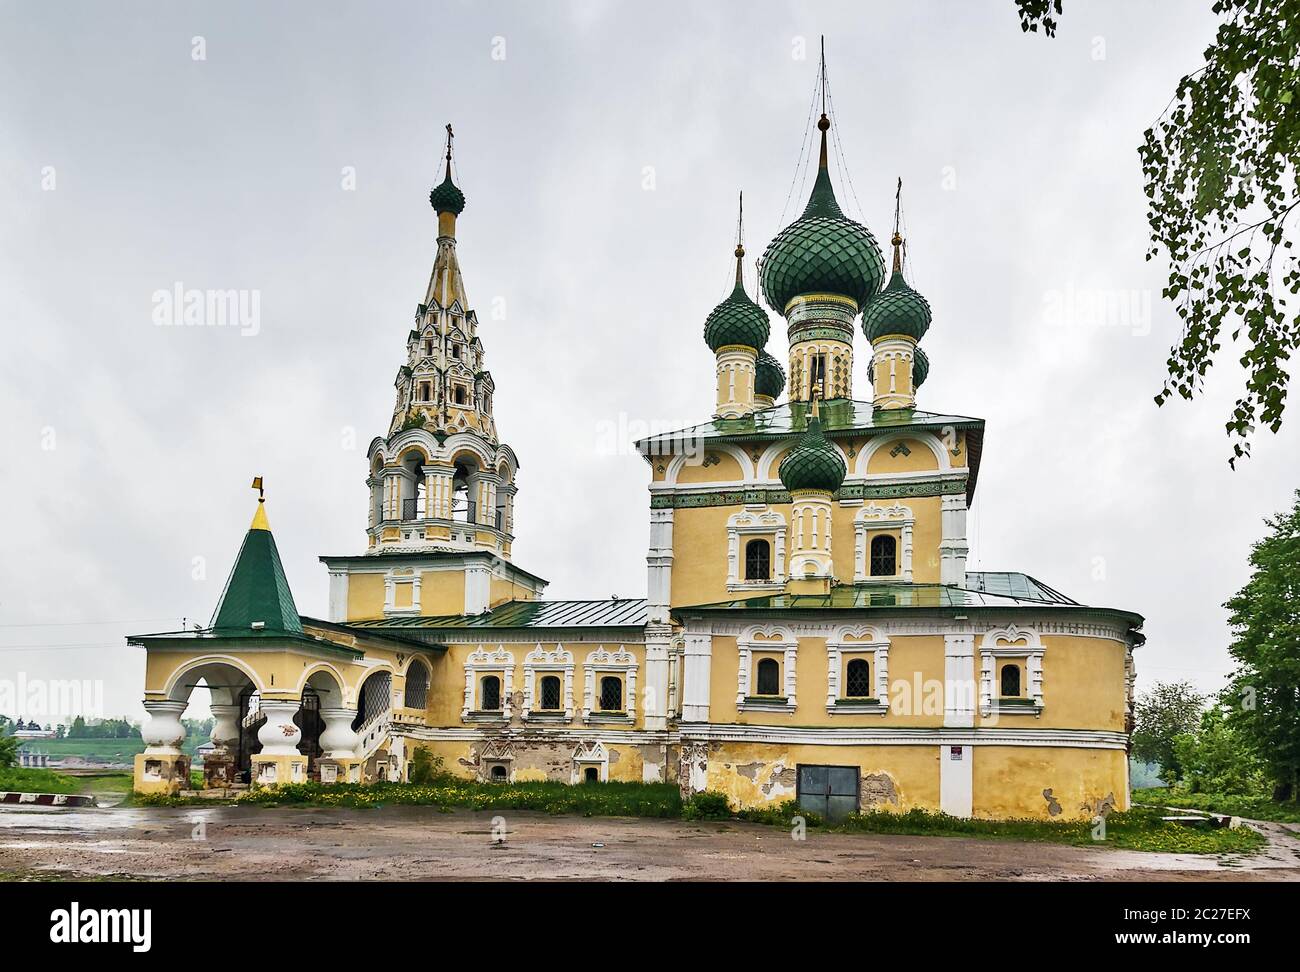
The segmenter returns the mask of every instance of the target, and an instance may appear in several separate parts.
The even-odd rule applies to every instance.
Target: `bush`
[[[443,758],[439,756],[433,756],[426,747],[419,747],[414,751],[408,776],[410,783],[418,785],[428,785],[437,782],[446,776]]]
[[[0,732],[0,768],[12,767],[17,761],[18,757],[19,740],[14,736]]]
[[[818,814],[800,807],[796,800],[789,800],[780,804],[746,809],[742,809],[737,815],[740,819],[750,822],[785,827],[794,827],[795,818],[802,818],[805,825],[811,827],[821,827],[824,822]]]
[[[692,795],[682,808],[682,817],[689,820],[730,819],[732,813],[727,795],[716,791],[703,791]]]
[[[1254,795],[1263,791],[1266,785],[1264,766],[1241,731],[1226,719],[1222,710],[1216,707],[1207,710],[1195,732],[1175,736],[1172,745],[1183,770],[1180,786],[1193,793]]]

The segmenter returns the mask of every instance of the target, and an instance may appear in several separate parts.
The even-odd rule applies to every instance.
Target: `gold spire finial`
[[[249,529],[256,530],[270,531],[269,522],[265,514],[264,501],[265,503],[263,479],[260,475],[252,480],[251,488],[258,490],[259,495],[257,508]]]
[[[739,208],[737,230],[737,244],[734,251],[736,262],[736,282],[738,286],[743,285],[743,258],[745,254],[743,243],[743,190],[739,191]]]
[[[819,162],[819,170],[826,170],[828,166],[828,156],[827,133],[831,125],[827,112],[827,93],[825,47],[824,35],[822,35],[819,74],[819,80],[822,111],[817,126],[821,134]]]
[[[900,232],[901,222],[901,195],[902,181],[900,176],[897,183],[894,228],[891,240],[893,248],[893,271],[898,272],[902,270],[902,249],[904,241]]]

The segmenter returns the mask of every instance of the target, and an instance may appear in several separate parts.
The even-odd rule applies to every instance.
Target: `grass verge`
[[[1194,793],[1176,788],[1162,787],[1134,790],[1133,799],[1135,804],[1159,807],[1178,807],[1236,816],[1249,819],[1293,823],[1300,823],[1300,803],[1291,802],[1281,803],[1275,802],[1266,795],[1255,796],[1208,793]]]
[[[68,794],[81,792],[82,784],[79,779],[55,773],[49,770],[11,767],[0,769],[0,791],[16,791],[34,793],[45,793]]]
[[[1249,854],[1266,845],[1266,838],[1249,828],[1198,828],[1163,821],[1161,811],[1146,806],[1108,815],[1103,840],[1096,840],[1090,821],[1000,820],[963,819],[917,809],[904,812],[870,811],[829,826],[791,801],[779,805],[732,811],[722,793],[697,794],[684,804],[675,785],[635,783],[566,784],[557,782],[483,783],[444,776],[428,784],[393,783],[324,785],[313,783],[261,788],[241,795],[233,803],[266,806],[378,807],[388,805],[426,806],[448,811],[458,808],[477,810],[522,810],[588,816],[628,816],[694,820],[738,820],[786,828],[795,827],[795,817],[802,818],[804,826],[828,832],[970,837],[1172,853]],[[133,794],[129,802],[136,806],[180,806],[213,803],[205,799]]]

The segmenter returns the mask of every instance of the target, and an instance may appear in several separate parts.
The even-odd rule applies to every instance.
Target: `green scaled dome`
[[[464,194],[452,181],[449,166],[447,173],[442,183],[432,189],[429,196],[430,204],[437,213],[449,212],[458,216],[463,212],[466,202]]]
[[[737,246],[736,255],[737,263],[736,282],[732,293],[711,311],[705,323],[704,336],[709,348],[715,352],[726,346],[737,345],[752,348],[757,352],[766,346],[770,332],[769,319],[763,310],[749,298],[744,288],[740,262],[744,253],[743,248]]]
[[[845,216],[835,198],[826,163],[825,132],[823,128],[822,158],[813,190],[803,214],[775,237],[763,254],[761,274],[762,291],[769,306],[782,315],[792,298],[805,294],[834,294],[852,298],[860,310],[880,288],[884,280],[885,263],[878,242],[867,228]]]
[[[913,388],[918,388],[922,385],[928,376],[930,365],[928,357],[920,347],[914,349],[913,374]]]
[[[927,301],[907,284],[900,269],[895,269],[887,287],[867,304],[862,317],[862,328],[869,342],[888,335],[905,335],[919,341],[929,328],[931,321],[931,310]]]
[[[814,415],[810,420],[806,431],[796,447],[782,462],[779,468],[779,477],[787,490],[821,490],[834,493],[841,486],[847,473],[846,465],[838,451],[822,435],[820,419]]]
[[[780,396],[784,389],[786,381],[785,374],[778,360],[766,351],[760,351],[757,360],[757,371],[755,385],[755,394],[768,397],[774,400]]]

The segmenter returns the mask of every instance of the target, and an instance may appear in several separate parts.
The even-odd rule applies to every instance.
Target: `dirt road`
[[[545,816],[521,812],[504,814],[506,839],[494,844],[493,814],[462,811],[447,814],[420,807],[388,807],[371,810],[223,807],[171,809],[0,810],[0,878],[100,878],[159,880],[356,880],[916,880],[1300,880],[1300,835],[1280,825],[1271,825],[1269,850],[1248,858],[1221,858],[957,838],[810,833],[800,842],[782,830],[753,824]]]

